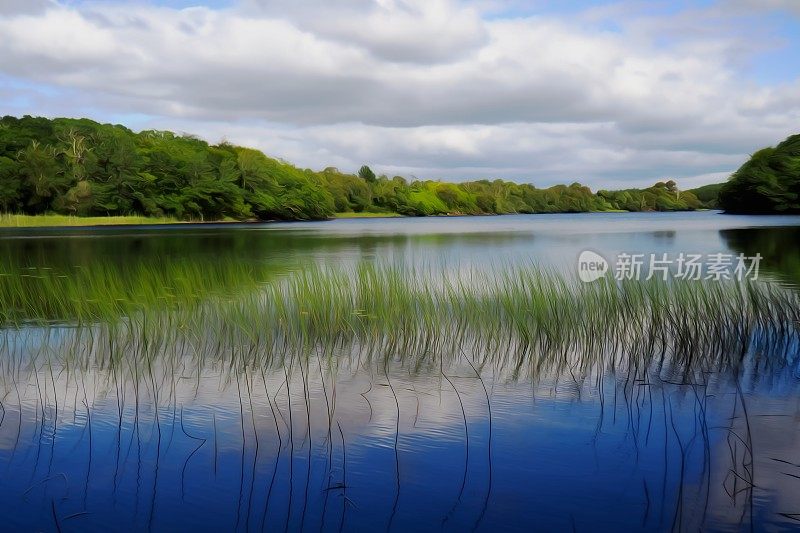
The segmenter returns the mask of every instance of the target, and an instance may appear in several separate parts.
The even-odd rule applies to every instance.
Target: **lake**
[[[504,263],[531,262],[573,272],[578,254],[585,249],[598,250],[609,257],[620,252],[637,253],[760,253],[765,256],[764,268],[791,280],[800,277],[797,244],[800,240],[800,216],[761,217],[725,215],[714,212],[689,213],[607,213],[527,215],[476,217],[377,219],[346,219],[322,222],[303,222],[260,224],[180,225],[133,227],[0,229],[1,256],[20,265],[58,267],[90,264],[99,260],[125,264],[179,261],[215,262],[224,259],[265,264],[280,269],[304,268],[309,262],[335,264],[363,261],[385,261],[450,267],[495,267]]]
[[[326,222],[0,230],[0,289],[5,323],[1,336],[0,505],[6,528],[24,530],[456,531],[605,530],[782,530],[800,526],[800,354],[797,289],[800,283],[800,216],[755,217],[700,213],[611,213],[396,219],[351,219]],[[611,261],[622,254],[718,254],[762,256],[757,287],[711,281],[674,285],[573,283],[579,256],[588,249]]]

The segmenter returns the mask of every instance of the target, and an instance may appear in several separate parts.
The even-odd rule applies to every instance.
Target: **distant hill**
[[[6,116],[0,119],[0,212],[34,215],[48,213],[84,216],[136,215],[197,220],[301,220],[330,218],[336,213],[396,213],[409,216],[608,211],[668,211],[697,209],[704,205],[692,192],[680,191],[674,181],[660,182],[646,189],[594,192],[579,183],[544,188],[500,180],[481,180],[458,183],[424,180],[409,181],[400,176],[378,176],[366,165],[354,176],[331,167],[320,171],[299,168],[255,150],[224,143],[212,145],[193,136],[153,130],[135,132],[121,125],[102,124],[86,119],[23,117]]]
[[[719,192],[725,184],[723,183],[717,183],[703,186],[686,191],[695,195],[705,208],[711,209],[715,209],[719,208]]]
[[[723,186],[718,194],[721,208],[730,213],[765,214],[800,214],[800,135],[792,135],[775,147],[765,148],[754,153],[749,160],[740,167]]]

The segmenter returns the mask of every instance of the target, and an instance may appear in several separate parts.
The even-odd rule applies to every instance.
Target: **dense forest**
[[[800,134],[791,136],[775,147],[765,148],[754,153],[749,160],[740,167],[723,186],[719,193],[719,204],[726,212],[735,213],[769,214],[774,213],[800,213]]]
[[[21,118],[7,116],[0,119],[0,212],[27,214],[56,213],[84,216],[131,215],[163,216],[195,220],[251,219],[268,220],[295,220],[324,219],[341,212],[395,213],[412,216],[463,214],[550,213],[554,212],[688,210],[706,206],[693,193],[679,191],[673,181],[661,182],[649,188],[594,192],[579,183],[543,188],[499,180],[485,180],[457,183],[378,176],[366,165],[354,176],[330,167],[320,171],[299,168],[254,150],[224,143],[213,145],[192,136],[152,130],[136,133],[120,125],[101,124],[87,119],[50,119],[26,116]]]
[[[692,189],[688,191],[695,195],[706,208],[713,209],[719,209],[719,193],[724,184],[725,183],[715,183]]]

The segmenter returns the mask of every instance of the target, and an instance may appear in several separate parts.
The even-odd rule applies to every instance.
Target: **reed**
[[[695,479],[684,481],[684,460],[701,457],[707,492],[712,486],[709,402],[737,401],[742,407],[715,430],[744,445],[731,446],[730,470],[752,492],[756,460],[740,382],[770,381],[781,373],[797,376],[800,348],[800,299],[797,292],[771,283],[624,282],[602,281],[588,284],[531,266],[460,272],[369,264],[335,268],[315,267],[279,275],[266,267],[221,262],[208,265],[177,263],[127,266],[95,264],[63,271],[7,265],[0,281],[0,307],[5,324],[0,335],[0,427],[7,408],[18,419],[13,447],[35,447],[36,453],[17,454],[36,458],[28,477],[34,479],[43,442],[62,443],[73,425],[78,439],[73,448],[88,454],[85,490],[109,468],[91,468],[91,458],[114,470],[114,491],[125,471],[124,444],[142,441],[154,453],[151,516],[156,504],[160,461],[183,454],[183,467],[162,469],[179,471],[182,497],[188,470],[206,469],[216,475],[220,443],[226,442],[223,428],[218,438],[217,425],[241,428],[241,473],[236,521],[267,523],[279,514],[288,526],[293,515],[305,516],[313,467],[325,481],[320,523],[324,526],[329,493],[341,499],[341,515],[327,511],[342,529],[348,509],[349,465],[359,459],[347,449],[362,433],[351,420],[357,410],[336,407],[366,400],[372,422],[370,399],[385,384],[383,409],[390,405],[394,459],[395,501],[388,521],[391,525],[400,497],[403,463],[398,444],[407,422],[401,422],[411,393],[424,403],[443,408],[437,388],[443,382],[455,393],[463,426],[466,457],[459,496],[445,516],[458,507],[466,487],[474,491],[469,455],[485,449],[489,472],[485,502],[476,523],[484,517],[491,495],[494,384],[517,381],[560,385],[559,394],[594,394],[599,404],[598,435],[606,413],[628,412],[626,438],[631,435],[637,453],[648,448],[654,411],[664,418],[663,449],[675,435],[681,458],[674,525],[694,524],[680,506],[692,498]],[[289,498],[284,509],[270,499],[280,464],[289,471]],[[116,459],[92,442],[94,432],[116,431]],[[664,403],[664,390],[681,399],[678,409],[695,410],[687,427],[676,424],[671,397]],[[238,397],[238,415],[203,404],[224,398],[226,390]],[[268,445],[277,447],[272,469],[258,474],[258,453]],[[263,510],[250,512],[254,484],[267,486]],[[304,497],[292,503],[293,476],[306,474]],[[489,417],[486,437],[474,438],[474,417]],[[243,489],[249,453],[253,458],[249,491]],[[45,494],[48,478],[28,491]],[[480,414],[476,415],[473,394],[480,394]],[[78,411],[87,431],[74,426]],[[149,490],[137,480],[135,490]],[[340,469],[332,458],[341,453]],[[613,403],[603,398],[613,392]]]
[[[0,227],[12,227],[16,228],[27,227],[64,227],[122,225],[171,224],[180,222],[176,219],[165,217],[123,216],[93,217],[82,217],[52,214],[42,215],[27,215],[0,213]]]
[[[182,264],[163,271],[151,266],[138,266],[134,276],[115,277],[115,270],[97,265],[68,275],[37,272],[25,278],[9,276],[0,281],[0,299],[7,336],[34,320],[40,336],[60,329],[47,318],[58,317],[70,326],[71,333],[56,339],[73,344],[52,349],[50,353],[79,353],[113,363],[123,355],[150,361],[175,358],[178,351],[191,354],[198,367],[222,362],[231,367],[283,366],[291,358],[314,352],[361,358],[404,357],[416,368],[438,367],[446,359],[468,354],[519,376],[551,372],[587,372],[596,367],[630,368],[671,367],[676,372],[691,372],[711,366],[736,366],[744,353],[754,351],[767,362],[786,365],[798,348],[800,303],[797,292],[769,283],[666,282],[660,281],[618,283],[610,280],[587,284],[529,266],[456,275],[429,270],[364,264],[351,268],[312,268],[273,278],[253,266],[229,264],[209,270]]]
[[[136,263],[125,265],[103,262],[60,268],[0,264],[0,324],[19,326],[27,324],[68,323],[82,325],[98,323],[111,323],[138,312],[166,311],[179,306],[191,306],[222,295],[229,296],[240,292],[256,290],[260,284],[274,274],[272,268],[244,263],[191,263],[184,261],[165,261],[152,263]]]
[[[333,215],[333,218],[341,219],[358,218],[397,218],[403,216],[397,213],[391,212],[338,212]]]

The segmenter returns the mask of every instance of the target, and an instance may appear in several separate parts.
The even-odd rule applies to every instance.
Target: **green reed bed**
[[[220,263],[196,264],[166,261],[162,263],[136,263],[125,265],[101,262],[62,269],[0,265],[0,323],[9,326],[63,322],[81,325],[113,322],[136,313],[172,310],[179,306],[184,308],[203,303],[216,296],[228,296],[257,289],[260,284],[275,274],[271,269],[250,264]]]
[[[181,222],[173,218],[163,217],[129,216],[83,217],[53,214],[27,215],[0,213],[0,228],[5,227],[21,228],[26,227],[84,227],[93,226],[126,225],[167,224],[172,224]]]
[[[144,266],[122,283],[110,269],[94,268],[91,275],[78,270],[74,276],[46,275],[0,284],[0,295],[5,323],[20,327],[33,317],[58,317],[75,327],[48,351],[87,360],[86,354],[109,365],[129,357],[141,362],[190,358],[200,367],[213,363],[235,367],[285,364],[287,358],[321,352],[328,357],[405,357],[415,365],[438,365],[443,360],[469,354],[476,361],[502,367],[512,373],[583,372],[598,367],[637,369],[660,367],[687,371],[735,366],[749,352],[773,364],[788,364],[798,352],[800,305],[796,292],[768,283],[666,282],[658,281],[618,283],[610,279],[587,284],[532,267],[455,274],[425,269],[400,268],[367,264],[352,268],[312,268],[267,281],[256,268],[231,265],[204,271],[185,265],[166,272]],[[39,332],[57,327],[39,318]]]
[[[695,477],[684,483],[684,460],[691,453],[702,453],[706,492],[712,485],[710,430],[725,431],[731,448],[729,471],[751,491],[755,486],[753,441],[743,393],[753,369],[769,366],[797,374],[800,345],[800,299],[797,292],[771,283],[624,282],[603,280],[588,284],[531,266],[457,272],[363,264],[355,267],[313,268],[280,275],[253,265],[219,264],[208,266],[174,264],[126,267],[97,264],[64,272],[37,269],[31,277],[7,276],[0,281],[0,296],[6,328],[0,328],[0,408],[18,413],[17,442],[29,442],[21,428],[33,417],[33,435],[55,435],[84,412],[90,465],[93,427],[118,424],[117,442],[143,438],[161,454],[163,437],[168,451],[174,435],[198,446],[186,454],[183,467],[216,469],[218,414],[214,402],[222,402],[228,389],[236,426],[236,397],[241,418],[242,466],[245,462],[245,442],[255,441],[254,478],[261,428],[255,418],[273,419],[279,456],[285,449],[292,466],[296,444],[313,449],[329,449],[325,479],[333,479],[333,437],[338,428],[344,455],[346,433],[363,396],[371,425],[375,396],[385,395],[375,411],[394,424],[396,454],[407,410],[416,408],[414,428],[426,395],[442,409],[441,393],[455,394],[463,417],[466,458],[475,442],[468,418],[470,395],[479,394],[480,417],[488,417],[488,459],[491,466],[492,410],[499,400],[488,387],[507,381],[530,381],[532,397],[552,386],[573,398],[592,393],[600,404],[597,434],[601,433],[605,412],[617,416],[617,393],[628,414],[628,427],[637,451],[647,448],[654,408],[664,414],[664,450],[669,440],[668,417],[681,453],[679,485],[694,489]],[[731,399],[734,408],[726,426],[709,428],[709,411]],[[184,411],[203,407],[213,427],[184,429]],[[696,412],[681,434],[674,423],[672,390],[677,407]],[[193,457],[202,445],[214,446],[213,466],[199,464]],[[726,453],[714,454],[714,466],[728,460]],[[778,379],[780,372],[763,372],[760,379]],[[696,494],[678,495],[678,507]],[[674,523],[683,524],[682,511],[675,511]],[[396,455],[398,487],[400,482],[400,455]],[[117,411],[102,419],[103,409]]]

